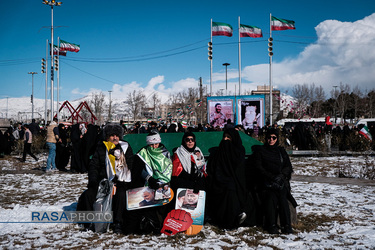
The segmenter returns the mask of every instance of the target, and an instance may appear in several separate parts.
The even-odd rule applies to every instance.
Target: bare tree
[[[138,118],[141,114],[142,110],[143,109],[141,108],[146,106],[146,97],[143,91],[139,90],[137,91],[135,90],[127,95],[127,99],[124,102],[124,103],[127,107],[129,110],[130,114],[134,115],[133,116],[134,121],[138,119]]]
[[[154,93],[151,98],[151,104],[150,106],[154,108],[154,116],[155,118],[160,115],[161,100],[158,96],[157,93]]]
[[[322,112],[321,106],[325,100],[325,94],[324,90],[322,86],[317,87],[316,88],[314,84],[311,87],[311,103],[310,103],[312,106],[311,112],[312,111],[310,115],[313,117],[316,117],[324,115]]]
[[[352,107],[354,111],[354,118],[358,118],[358,114],[361,110],[360,106],[361,100],[363,97],[362,91],[360,89],[358,85],[355,87],[354,87],[351,95],[352,103]]]
[[[101,92],[97,93],[93,93],[92,95],[92,99],[89,101],[89,105],[92,110],[93,114],[94,113],[98,120],[98,123],[101,124],[103,123],[104,101],[104,94]]]
[[[294,106],[294,116],[297,118],[301,118],[304,116],[307,109],[308,104],[309,104],[311,93],[311,91],[308,85],[306,84],[300,85],[298,84],[294,86],[292,91],[293,93],[293,95],[296,100],[296,102]]]

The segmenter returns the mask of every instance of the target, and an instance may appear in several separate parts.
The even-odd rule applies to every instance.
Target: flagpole
[[[53,16],[53,5],[51,5],[51,48],[50,52],[51,58],[51,122],[53,121],[54,113],[54,75],[53,58],[53,48],[54,42],[53,37],[54,39]]]
[[[269,76],[270,94],[270,98],[269,96],[270,104],[270,124],[272,127],[272,56],[273,55],[269,54]],[[270,12],[270,38],[272,38],[272,15]]]
[[[58,123],[60,119],[59,118],[59,72],[60,68],[59,70],[60,64],[59,66],[60,50],[60,45],[59,47],[60,42],[60,38],[58,36],[58,42],[57,49],[58,47],[57,58],[57,68],[56,66],[57,72],[56,71],[57,75],[57,95],[56,97],[57,101],[56,108]]]
[[[238,18],[238,28],[239,26],[238,31],[238,51],[239,57],[238,55],[239,61],[239,97],[241,94],[241,51],[240,34],[240,15]]]
[[[213,62],[212,64],[213,59],[211,59],[210,62],[210,96],[212,96],[212,70]],[[212,45],[212,18],[211,20],[211,26],[210,30],[211,28],[211,34],[210,32],[211,36],[211,40],[210,41]]]
[[[46,62],[45,69],[45,115],[44,126],[48,125],[47,124],[47,118],[48,120],[47,114],[47,110],[48,104],[47,106],[48,90],[48,54],[49,42],[47,38],[46,43],[46,59],[45,64]]]

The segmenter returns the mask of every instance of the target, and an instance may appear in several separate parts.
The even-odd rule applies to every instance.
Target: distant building
[[[265,95],[265,113],[266,121],[269,121],[270,113],[269,115],[270,109],[270,89],[269,85],[264,85],[262,86],[257,86],[257,90],[253,90],[251,91],[251,95]],[[273,89],[272,92],[272,121],[273,123],[278,119],[282,117],[282,114],[280,114],[280,90],[277,90]]]

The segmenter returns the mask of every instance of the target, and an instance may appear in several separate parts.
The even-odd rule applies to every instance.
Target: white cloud
[[[318,38],[317,42],[306,47],[302,53],[297,58],[284,60],[278,63],[272,63],[273,85],[284,88],[292,87],[297,84],[310,84],[314,83],[317,86],[322,85],[327,95],[334,85],[338,85],[339,83],[348,84],[352,87],[359,86],[364,89],[370,89],[374,88],[375,76],[375,50],[372,49],[375,45],[375,13],[363,19],[355,22],[342,22],[335,20],[327,20],[321,23],[315,28],[317,33]],[[242,72],[243,80],[252,82],[255,85],[263,85],[269,83],[269,64],[245,66]]]
[[[318,38],[317,42],[309,45],[295,58],[289,58],[279,62],[273,62],[272,67],[273,85],[280,89],[289,89],[297,84],[315,84],[315,86],[322,86],[328,95],[333,85],[344,84],[349,84],[352,88],[358,85],[362,88],[373,89],[375,80],[375,52],[373,48],[375,44],[375,13],[355,22],[343,22],[335,20],[325,20],[315,27]],[[128,93],[137,90],[143,90],[147,98],[156,92],[163,102],[168,101],[168,96],[188,89],[198,87],[198,79],[192,78],[187,78],[174,82],[168,82],[167,77],[159,75],[150,79],[144,88],[141,83],[133,82],[121,85],[115,83],[112,87],[112,98],[123,99]],[[269,85],[269,64],[259,64],[258,65],[244,66],[242,70],[242,80],[241,93],[255,89],[257,85]],[[213,73],[213,93],[226,88],[225,84],[226,74],[225,69]],[[234,89],[238,90],[238,69],[228,69],[227,73],[228,85],[228,93],[234,93]],[[96,90],[91,90],[85,93],[77,88],[73,90],[71,94],[88,94]],[[210,89],[209,80],[206,79],[204,84]]]

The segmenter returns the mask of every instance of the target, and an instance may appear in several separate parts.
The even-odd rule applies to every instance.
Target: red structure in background
[[[63,108],[67,108],[70,113],[70,116],[66,119],[69,120],[71,119],[71,123],[73,124],[78,123],[88,123],[88,121],[85,121],[81,115],[80,114],[83,108],[87,108],[86,109],[90,114],[90,123],[93,124],[94,124],[95,120],[97,120],[96,116],[95,116],[86,102],[86,101],[81,102],[76,109],[71,105],[69,101],[64,101],[59,110],[59,113]],[[57,113],[54,117],[56,118],[57,117]]]

